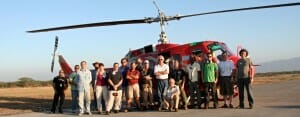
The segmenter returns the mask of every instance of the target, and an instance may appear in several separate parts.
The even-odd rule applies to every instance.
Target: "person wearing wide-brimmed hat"
[[[92,64],[94,68],[95,69],[90,70],[92,75],[92,82],[91,82],[93,90],[93,99],[95,99],[91,102],[91,106],[93,110],[98,110],[97,107],[96,92],[97,91],[93,89],[97,89],[95,87],[94,81],[95,82],[97,72],[100,66],[100,62],[97,61]]]

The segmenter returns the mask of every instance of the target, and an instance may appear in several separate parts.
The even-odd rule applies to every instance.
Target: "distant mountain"
[[[274,72],[291,71],[300,71],[300,57],[296,57],[298,58],[284,59],[286,60],[280,60],[269,62],[264,63],[260,64],[263,66],[260,66],[256,67],[256,71],[257,73]]]

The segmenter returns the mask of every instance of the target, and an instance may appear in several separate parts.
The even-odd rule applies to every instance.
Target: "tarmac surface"
[[[279,83],[260,85],[256,85],[253,87],[254,101],[254,109],[248,109],[247,101],[247,97],[245,97],[245,103],[246,109],[226,109],[222,108],[216,109],[190,109],[186,111],[184,110],[179,110],[179,112],[160,112],[156,111],[136,112],[129,112],[127,113],[121,112],[117,114],[112,113],[109,115],[100,115],[96,113],[98,112],[93,112],[93,116],[100,116],[123,117],[154,117],[171,117],[169,116],[188,117],[198,116],[207,117],[266,117],[270,116],[275,117],[300,117],[300,80],[293,80],[289,81],[284,81]],[[5,116],[8,117],[22,117],[26,116],[31,117],[42,117],[40,116],[49,117],[70,117],[78,115],[74,114],[67,110],[65,110],[64,114],[50,114],[46,112],[44,113],[39,113],[35,112],[15,115]],[[238,98],[234,98],[234,105],[237,106],[238,104]],[[219,102],[219,106],[223,106],[223,102]],[[82,115],[85,117],[90,115]]]

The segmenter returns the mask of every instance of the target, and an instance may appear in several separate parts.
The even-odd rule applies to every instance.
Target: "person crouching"
[[[170,111],[174,111],[174,107],[175,108],[175,112],[178,112],[179,99],[180,91],[179,87],[175,85],[175,80],[171,78],[170,80],[169,78],[169,86],[167,88],[164,93],[164,102],[166,105],[166,106],[169,110]],[[174,104],[175,102],[175,106]]]

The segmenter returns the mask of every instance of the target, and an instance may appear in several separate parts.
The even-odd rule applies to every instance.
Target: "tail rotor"
[[[56,53],[58,46],[58,40],[59,40],[57,36],[56,35],[55,41],[54,50],[52,58],[51,69],[52,74],[53,73],[55,60]]]

